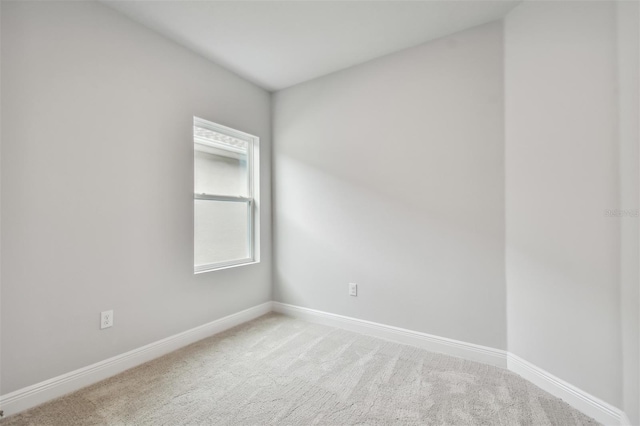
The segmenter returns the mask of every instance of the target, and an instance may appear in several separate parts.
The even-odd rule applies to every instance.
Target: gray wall
[[[503,44],[501,23],[492,23],[382,58],[274,94],[274,298],[279,301],[503,349],[506,345],[504,250]],[[348,282],[359,284],[358,298],[348,296]]]
[[[2,2],[2,161],[1,165],[2,225],[2,381],[0,390],[3,394],[113,356],[271,299],[270,213],[270,94],[95,2]],[[196,115],[261,137],[262,217],[262,260],[261,264],[193,276],[193,163],[192,117]],[[115,327],[99,331],[99,312],[114,308]]]
[[[620,210],[632,212],[620,218],[621,252],[621,274],[620,279],[623,374],[623,402],[622,407],[633,424],[640,425],[640,352],[639,348],[640,328],[640,304],[639,279],[640,265],[638,217],[633,216],[639,207],[639,127],[638,121],[640,116],[639,99],[640,57],[640,12],[639,2],[618,2],[617,18],[618,36],[618,94],[619,128]]]
[[[527,2],[514,9],[505,20],[506,168],[506,260],[509,351],[615,406],[622,407],[619,273],[620,265],[620,219],[605,216],[605,209],[619,209],[616,73],[616,11],[614,2]]]

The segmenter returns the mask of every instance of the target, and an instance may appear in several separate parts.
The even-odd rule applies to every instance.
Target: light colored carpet
[[[493,367],[275,314],[270,314],[197,343],[74,393],[0,422],[1,426],[30,425],[263,425],[267,424],[290,425],[388,425],[392,424],[433,425],[596,425],[596,422],[511,372]]]

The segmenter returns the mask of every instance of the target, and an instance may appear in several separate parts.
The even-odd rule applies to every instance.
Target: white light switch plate
[[[357,284],[353,283],[349,283],[349,295],[352,296],[357,296]]]

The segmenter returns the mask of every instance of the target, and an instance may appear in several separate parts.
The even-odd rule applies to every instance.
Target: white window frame
[[[260,203],[259,166],[260,162],[259,149],[259,137],[193,116],[193,128],[198,127],[207,129],[228,136],[248,142],[247,144],[248,197],[195,193],[195,160],[196,144],[232,151],[231,147],[206,139],[197,136],[194,131],[193,135],[194,151],[194,217],[195,219],[195,204],[197,200],[207,200],[231,202],[242,202],[247,203],[248,213],[247,233],[248,237],[249,257],[243,259],[239,259],[202,265],[195,265],[195,243],[196,233],[194,221],[194,274],[198,274],[211,271],[258,263],[260,262]]]

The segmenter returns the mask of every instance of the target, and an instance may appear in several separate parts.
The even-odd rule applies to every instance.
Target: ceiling
[[[205,57],[268,90],[275,91],[452,33],[501,18],[520,2],[507,0],[373,1],[243,1],[122,1],[104,0],[103,3]]]

